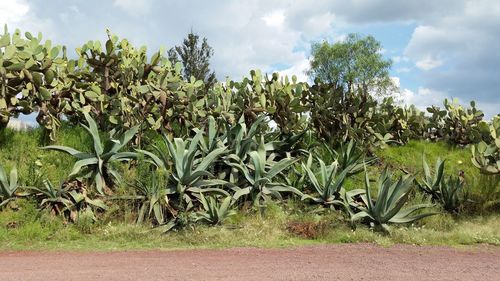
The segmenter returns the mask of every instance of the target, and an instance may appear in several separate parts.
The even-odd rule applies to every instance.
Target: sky
[[[308,68],[311,43],[326,40],[333,43],[343,39],[349,33],[374,36],[383,46],[382,54],[393,61],[391,75],[400,87],[400,97],[405,103],[414,104],[422,109],[431,104],[442,106],[443,98],[457,98],[463,105],[474,99],[489,118],[500,112],[500,1],[496,0],[351,0],[317,0],[313,1],[297,0],[242,0],[238,1],[224,0],[171,0],[2,0],[0,7],[0,23],[6,23],[10,30],[19,29],[33,33],[42,32],[45,38],[73,49],[90,40],[105,40],[107,28],[120,37],[129,39],[134,45],[146,45],[151,53],[162,47],[169,48],[180,43],[191,30],[208,39],[215,52],[211,62],[219,80],[231,79],[240,81],[253,68],[269,73],[277,71],[285,75],[295,75],[302,81],[307,81],[304,71]]]

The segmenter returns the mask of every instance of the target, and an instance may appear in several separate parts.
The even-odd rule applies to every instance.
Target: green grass
[[[445,174],[450,175],[458,175],[459,171],[463,171],[466,179],[469,184],[474,185],[478,180],[480,175],[479,170],[472,165],[470,160],[472,155],[469,147],[462,148],[451,145],[444,142],[412,141],[403,146],[391,147],[377,151],[377,154],[383,163],[388,165],[392,169],[404,169],[409,172],[418,176],[422,176],[422,157],[425,153],[428,164],[433,168],[437,158],[446,159],[445,170]]]
[[[255,212],[240,213],[225,226],[213,227],[196,225],[181,231],[176,231],[163,234],[144,225],[125,224],[121,222],[110,222],[93,226],[90,233],[73,224],[65,224],[59,219],[38,212],[33,204],[20,201],[18,212],[9,210],[0,213],[0,250],[121,250],[144,249],[212,249],[234,247],[259,247],[270,248],[332,243],[374,243],[385,246],[399,243],[421,245],[434,245],[461,246],[481,244],[500,245],[500,215],[492,215],[485,217],[472,217],[457,219],[448,215],[434,216],[416,226],[392,227],[391,235],[382,235],[364,226],[359,226],[354,230],[342,220],[341,216],[336,212],[318,215],[311,212],[296,214],[289,205],[271,205],[263,215]],[[287,231],[287,225],[291,222],[323,222],[325,229],[314,239],[306,239]],[[12,222],[16,222],[17,226],[10,228],[5,226]]]
[[[116,201],[96,224],[86,221],[75,224],[66,224],[61,219],[39,211],[33,202],[18,199],[14,204],[0,211],[0,250],[27,249],[117,250],[122,249],[166,249],[219,248],[249,246],[258,247],[284,247],[325,243],[346,243],[369,242],[385,245],[400,243],[423,245],[448,245],[453,246],[483,244],[500,245],[500,209],[494,208],[486,212],[475,212],[476,215],[464,214],[457,216],[442,214],[427,218],[413,225],[393,227],[389,236],[374,232],[366,226],[360,225],[354,231],[339,212],[317,212],[317,208],[292,200],[285,204],[269,206],[264,214],[255,211],[241,212],[223,226],[215,227],[196,225],[181,231],[162,234],[146,225],[135,225],[135,208],[126,202]],[[420,177],[422,173],[422,153],[426,153],[428,161],[433,166],[437,157],[447,159],[446,174],[455,174],[463,170],[471,193],[487,198],[490,192],[484,186],[489,185],[497,189],[499,180],[490,178],[488,183],[470,163],[471,154],[469,148],[457,148],[444,143],[432,143],[424,141],[413,141],[404,146],[392,147],[377,151],[381,163],[369,167],[370,178],[375,179],[386,165],[393,170],[403,169]],[[17,166],[22,184],[28,185],[33,181],[36,160],[42,162],[42,173],[56,184],[68,175],[74,160],[62,153],[42,150],[38,147],[45,145],[43,130],[37,129],[29,132],[16,132],[5,129],[0,136],[0,164],[8,168]],[[85,131],[80,128],[74,129],[63,127],[59,133],[56,144],[71,146],[83,150],[91,145],[91,141]],[[291,222],[305,223],[320,227],[314,239],[306,239],[287,230]],[[364,188],[362,172],[346,182],[347,189]],[[124,178],[128,183],[135,178],[134,169],[126,171]],[[416,203],[428,200],[417,194],[411,201]],[[115,194],[127,194],[127,187],[120,187]],[[481,205],[487,202],[476,201],[470,204]]]
[[[25,132],[19,132],[8,129],[3,130],[0,134],[0,164],[9,169],[16,165],[22,185],[30,185],[34,183],[32,181],[35,177],[35,171],[37,168],[37,161],[42,165],[39,169],[45,177],[49,179],[54,183],[58,183],[68,175],[71,170],[74,160],[69,156],[59,152],[44,150],[40,148],[50,144],[45,141],[45,134],[42,128],[38,128],[33,130]],[[87,147],[91,144],[91,140],[83,128],[70,128],[64,125],[58,133],[57,138],[54,144],[68,146],[85,151]]]
[[[488,213],[492,212],[496,213],[500,213],[500,198],[497,197],[500,190],[500,176],[487,176],[480,174],[479,169],[473,166],[471,162],[472,153],[469,147],[461,148],[442,142],[414,141],[410,141],[407,145],[389,148],[377,151],[377,154],[383,164],[379,166],[371,167],[372,172],[376,172],[386,165],[392,170],[403,169],[416,176],[417,181],[423,177],[422,156],[425,153],[428,163],[433,171],[438,158],[445,159],[445,173],[446,177],[453,175],[457,176],[461,170],[465,178],[465,187],[470,199],[466,211],[470,213]]]

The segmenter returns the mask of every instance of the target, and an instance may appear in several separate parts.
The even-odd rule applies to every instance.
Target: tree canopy
[[[364,92],[374,92],[378,94],[383,94],[393,90],[395,86],[389,75],[389,71],[392,64],[391,60],[384,58],[381,53],[382,49],[381,44],[374,37],[370,36],[363,37],[357,34],[349,34],[345,40],[332,44],[327,41],[313,43],[311,53],[310,68],[308,71],[308,75],[315,80],[319,79],[323,83],[333,84],[340,88],[341,87],[350,92],[357,90],[361,90]]]
[[[169,60],[174,64],[180,61],[183,65],[184,78],[188,80],[193,76],[197,80],[201,80],[205,82],[206,88],[208,88],[216,82],[215,72],[210,70],[210,59],[214,52],[213,48],[208,43],[207,38],[200,39],[199,35],[196,34],[191,31],[184,40],[182,45],[171,48],[168,52]]]

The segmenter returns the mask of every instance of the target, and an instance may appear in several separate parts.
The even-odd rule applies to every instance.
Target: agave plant
[[[271,157],[267,158],[264,140],[262,137],[257,150],[249,152],[250,163],[246,164],[235,154],[227,156],[227,164],[235,168],[244,176],[247,186],[242,188],[238,187],[234,187],[235,193],[233,196],[236,201],[242,196],[249,195],[252,197],[254,203],[258,203],[261,198],[265,200],[272,196],[281,198],[281,192],[291,192],[303,196],[302,192],[291,186],[274,181],[277,176],[283,171],[292,165],[296,160],[289,158],[282,159],[278,162],[273,161]]]
[[[422,157],[422,162],[424,173],[424,178],[418,184],[422,191],[432,196],[432,198],[437,199],[440,197],[440,187],[444,177],[444,173],[445,161],[438,158],[436,162],[434,175],[432,174],[424,154]]]
[[[42,186],[27,187],[31,192],[39,201],[40,208],[48,210],[54,215],[69,215],[69,218],[75,222],[80,211],[85,210],[100,209],[104,210],[108,208],[101,200],[89,198],[85,189],[80,182],[76,181],[72,182],[64,182],[56,186],[51,181],[46,179],[43,182]]]
[[[320,159],[318,157],[319,167],[319,171],[316,173],[311,170],[312,162],[312,155],[310,155],[306,164],[302,163],[302,168],[307,173],[309,181],[312,185],[317,194],[318,197],[306,196],[316,202],[325,205],[331,205],[337,202],[339,198],[341,189],[348,172],[348,170],[344,168],[339,174],[339,166],[337,162],[334,162],[328,166]]]
[[[244,161],[245,161],[250,151],[254,150],[258,143],[255,141],[255,137],[259,131],[259,129],[265,120],[265,115],[259,115],[248,129],[243,115],[236,126],[232,127],[226,127],[226,135],[224,141],[227,145],[231,153],[234,154]]]
[[[301,191],[303,190],[306,185],[307,179],[307,174],[303,168],[301,163],[297,163],[296,161],[293,165],[292,164],[288,170],[289,171],[284,172],[282,177],[285,183],[290,186],[294,187]],[[306,163],[309,165],[309,162]]]
[[[255,137],[258,132],[260,127],[265,120],[265,115],[260,115],[252,124],[248,130],[243,116],[239,119],[238,123],[231,127],[227,122],[225,127],[218,125],[214,117],[210,116],[207,119],[207,123],[206,134],[198,129],[194,129],[195,132],[204,134],[204,137],[200,138],[199,145],[203,153],[207,154],[218,148],[226,146],[229,154],[234,154],[244,160],[247,156],[249,151],[254,150],[258,144],[255,140]],[[274,143],[268,143],[266,148],[271,149]]]
[[[196,213],[195,216],[195,221],[202,221],[212,225],[217,225],[222,223],[230,217],[235,215],[236,211],[231,208],[233,202],[231,196],[226,197],[220,202],[216,196],[212,195],[207,200],[203,194],[204,193],[200,193],[200,200],[202,204],[203,210]]]
[[[160,172],[152,172],[149,182],[145,182],[137,180],[134,186],[141,200],[140,205],[137,221],[138,224],[142,223],[154,214],[155,221],[160,225],[165,222],[165,217],[164,210],[166,203],[161,200],[165,198],[167,193],[166,186],[168,180],[168,176],[165,177],[165,179],[161,176]]]
[[[74,203],[70,199],[69,190],[62,185],[58,186],[53,185],[50,180],[44,180],[41,187],[28,187],[31,192],[39,201],[40,208],[49,210],[53,215],[63,214],[66,210],[70,210]]]
[[[459,177],[452,177],[450,176],[448,180],[443,180],[440,185],[440,193],[439,200],[445,210],[449,212],[457,212],[463,204],[467,199],[467,194],[464,189],[464,181]]]
[[[0,207],[5,205],[9,202],[15,198],[16,194],[15,194],[18,188],[18,177],[17,170],[15,167],[10,170],[10,173],[8,178],[5,170],[1,165],[0,168]]]
[[[82,182],[77,181],[73,181],[64,183],[64,189],[69,190],[70,199],[72,202],[72,207],[69,214],[72,221],[77,221],[78,217],[82,214],[89,217],[94,221],[96,221],[95,210],[107,210],[107,206],[102,200],[98,199],[93,199],[88,196],[87,190]]]
[[[204,139],[206,138],[201,138],[199,143],[200,147],[203,151],[203,152],[207,154],[219,147],[223,146],[222,142],[226,135],[225,133],[221,138],[220,133],[220,129],[217,125],[217,123],[214,117],[210,115],[207,119],[207,140]],[[193,130],[198,134],[200,130],[196,128],[196,129]]]
[[[55,150],[69,154],[77,159],[69,176],[72,177],[80,175],[88,179],[90,183],[94,184],[98,192],[102,194],[105,187],[107,187],[115,181],[121,182],[121,177],[117,171],[113,168],[112,163],[117,162],[124,162],[136,158],[137,153],[133,152],[119,152],[134,136],[137,133],[139,126],[133,127],[122,134],[117,134],[113,129],[109,134],[109,138],[102,143],[96,123],[87,113],[83,113],[89,126],[81,124],[86,129],[93,139],[93,151],[90,153],[82,152],[70,147],[54,145],[43,147],[43,149]]]
[[[358,207],[360,210],[351,217],[351,221],[355,222],[359,220],[366,220],[377,229],[387,232],[389,231],[388,223],[409,223],[437,213],[417,213],[418,211],[433,206],[429,204],[419,204],[403,209],[412,188],[414,179],[409,175],[404,175],[394,182],[391,179],[386,168],[379,177],[378,184],[378,194],[376,200],[372,199],[370,188],[370,182],[368,177],[368,173],[365,172],[365,196],[361,196],[365,206]]]
[[[227,153],[227,148],[223,146],[215,149],[204,156],[199,144],[203,136],[203,131],[198,131],[192,140],[184,140],[180,138],[174,138],[173,142],[164,134],[163,139],[167,148],[167,153],[157,146],[153,147],[157,154],[143,150],[137,150],[149,157],[151,162],[156,165],[159,169],[168,171],[171,165],[171,177],[173,185],[169,185],[168,194],[176,193],[187,202],[190,207],[192,203],[190,197],[186,195],[186,192],[193,193],[197,193],[201,190],[206,191],[213,191],[223,193],[227,195],[228,193],[220,189],[210,187],[227,184],[224,180],[216,179],[209,171],[210,167],[223,155]]]
[[[363,150],[357,148],[356,143],[351,139],[347,145],[343,144],[338,151],[331,150],[334,157],[337,161],[339,165],[341,170],[347,170],[347,174],[350,175],[356,174],[363,171],[365,165],[370,165],[374,163],[378,159],[375,157],[370,157],[366,158]],[[327,147],[329,150],[331,148]]]

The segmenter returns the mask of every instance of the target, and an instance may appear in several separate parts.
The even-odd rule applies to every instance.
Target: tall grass
[[[38,171],[53,182],[58,183],[68,175],[74,162],[72,158],[57,152],[39,149],[47,144],[44,137],[45,131],[41,128],[36,128],[28,131],[15,131],[11,129],[4,129],[0,135],[0,164],[10,169],[11,167],[17,166],[22,185],[28,185],[33,184],[32,180],[35,176],[35,172]],[[56,139],[55,144],[68,146],[85,151],[91,143],[89,136],[85,132],[83,128],[77,127],[76,128],[63,125]]]

